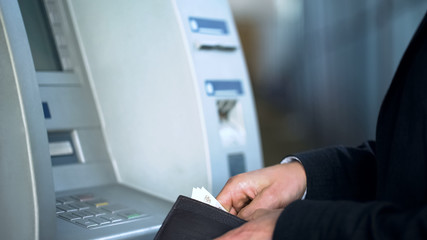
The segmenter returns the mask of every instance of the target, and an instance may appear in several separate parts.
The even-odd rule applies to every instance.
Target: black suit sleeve
[[[348,200],[365,201],[375,199],[376,178],[375,142],[367,142],[357,148],[352,148],[340,146],[326,148],[300,153],[295,155],[302,163],[306,172],[307,178],[307,192],[306,199],[321,200]]]
[[[362,240],[393,239],[427,239],[427,205],[414,206],[409,208],[383,201],[375,201],[376,175],[375,142],[368,142],[357,148],[352,148],[337,146],[296,154],[303,164],[307,175],[307,200],[298,200],[287,206],[277,221],[273,239],[358,239]]]
[[[427,239],[427,206],[421,206],[408,209],[399,208],[398,206],[383,202],[377,202],[361,203],[346,201],[329,201],[307,200],[299,200],[287,206],[279,218],[276,226],[273,239],[326,239],[330,240],[335,239],[358,239],[362,240],[393,239]]]

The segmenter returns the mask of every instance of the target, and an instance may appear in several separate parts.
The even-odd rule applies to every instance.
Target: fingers
[[[257,196],[246,206],[239,211],[237,216],[241,218],[246,220],[250,220],[250,218],[254,213],[257,209],[272,209],[279,208],[277,201],[277,196],[275,196],[273,191],[270,191],[272,190],[268,188],[263,191]]]
[[[256,209],[261,208],[274,209],[283,208],[291,202],[300,198],[304,192],[306,187],[306,180],[305,171],[302,165],[298,161],[286,164],[280,164],[262,169],[238,175],[230,178],[217,197],[217,199],[230,213],[235,214],[244,219],[248,218]]]
[[[237,211],[232,207],[228,212],[234,215],[237,215]]]
[[[226,210],[235,215],[253,199],[256,195],[253,191],[254,187],[249,184],[247,180],[246,175],[239,175],[229,179],[224,187],[218,195],[217,199]]]
[[[235,212],[237,212],[236,211],[233,206],[232,202],[233,202],[232,196],[231,194],[232,190],[228,190],[232,188],[232,187],[229,186],[230,179],[221,191],[216,198],[221,205],[229,212],[233,214],[232,211]]]
[[[238,215],[236,214],[241,211],[241,209],[245,207],[251,200],[247,195],[243,193],[232,192],[226,196],[222,195],[218,195],[217,199],[226,210],[230,213],[234,215]]]

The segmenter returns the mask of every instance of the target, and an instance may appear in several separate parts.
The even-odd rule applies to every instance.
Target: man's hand
[[[249,221],[238,228],[232,230],[228,232],[224,235],[214,240],[251,240],[272,239],[276,223],[283,209],[270,210],[262,209],[258,209],[251,215],[247,217]]]
[[[217,197],[217,200],[231,213],[247,220],[252,216],[257,209],[280,209],[285,207],[292,202],[302,197],[306,188],[306,178],[304,169],[301,163],[296,161],[290,163],[277,165],[250,172],[237,175],[229,179],[227,183]]]

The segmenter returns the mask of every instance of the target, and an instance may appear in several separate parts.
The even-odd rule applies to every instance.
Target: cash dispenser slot
[[[219,135],[223,146],[227,148],[240,147],[245,145],[247,140],[246,138],[247,132],[244,121],[244,117],[243,106],[241,102],[237,99],[221,99],[216,102],[217,107],[217,111],[219,119]]]
[[[48,131],[49,150],[52,162],[52,166],[56,166],[63,165],[79,163],[84,161],[83,154],[82,156],[81,150],[76,131],[71,130],[71,131]]]

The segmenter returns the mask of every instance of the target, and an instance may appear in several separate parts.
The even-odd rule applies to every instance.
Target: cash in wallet
[[[193,188],[192,198],[181,195],[179,196],[168,214],[154,239],[155,240],[204,240],[216,238],[233,229],[247,222],[227,212],[223,206],[204,188]]]

